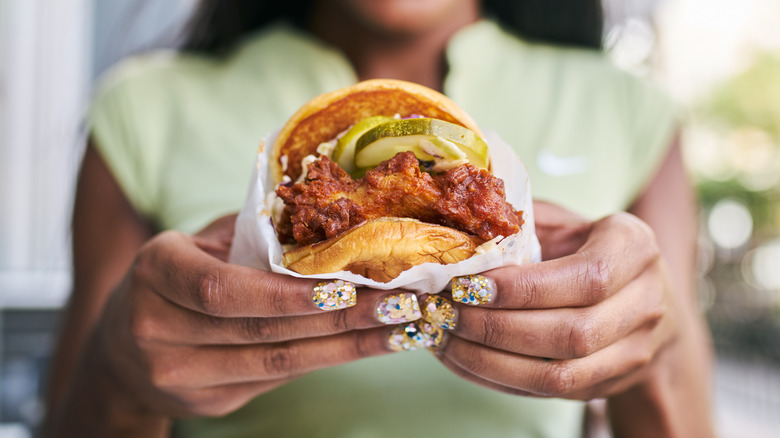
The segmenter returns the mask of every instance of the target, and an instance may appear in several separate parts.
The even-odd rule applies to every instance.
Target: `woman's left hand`
[[[456,326],[437,355],[448,368],[465,379],[496,390],[516,394],[587,400],[615,395],[639,383],[653,366],[659,353],[673,339],[677,329],[675,296],[670,290],[668,276],[653,232],[644,222],[627,213],[616,214],[594,222],[587,222],[554,205],[536,205],[539,237],[547,260],[537,264],[505,267],[456,280],[453,292],[457,316]],[[472,292],[482,289],[484,293],[472,295],[471,305],[459,303],[468,298],[470,286]]]

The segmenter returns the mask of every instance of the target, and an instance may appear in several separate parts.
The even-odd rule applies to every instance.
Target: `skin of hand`
[[[254,397],[313,370],[392,352],[387,345],[390,328],[377,321],[374,312],[378,301],[391,292],[360,289],[356,306],[324,312],[311,301],[317,281],[298,279],[226,263],[235,222],[235,215],[219,219],[194,237],[172,231],[161,233],[142,245],[125,275],[108,296],[85,343],[71,381],[63,387],[56,407],[50,414],[48,429],[51,436],[167,436],[170,418],[223,415],[241,406]]]
[[[488,304],[476,306],[455,303],[459,319],[445,346],[436,353],[442,363],[457,375],[488,388],[513,394],[586,400],[607,397],[613,436],[642,437],[703,437],[714,436],[709,411],[708,381],[711,361],[706,330],[689,292],[692,285],[692,237],[664,234],[664,230],[692,230],[686,220],[693,207],[692,199],[667,194],[679,183],[678,192],[685,193],[679,147],[675,146],[656,179],[638,204],[637,212],[647,213],[653,228],[632,214],[620,213],[591,222],[552,204],[535,203],[537,230],[545,260],[539,264],[499,268],[482,274],[496,282],[496,298]],[[679,209],[657,208],[667,202],[680,202]]]
[[[583,400],[612,395],[636,384],[658,350],[671,341],[677,322],[673,311],[665,268],[651,230],[637,218],[626,213],[613,215],[595,222],[588,222],[550,204],[536,203],[541,226],[550,217],[568,222],[547,236],[540,234],[544,253],[553,255],[540,264],[505,267],[486,272],[485,276],[495,281],[497,293],[494,301],[480,306],[458,305],[458,323],[440,357],[445,364],[468,379],[505,392],[527,395],[562,397]]]

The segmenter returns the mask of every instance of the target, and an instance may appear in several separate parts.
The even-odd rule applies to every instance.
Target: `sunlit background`
[[[777,437],[780,433],[780,327],[780,0],[604,0],[607,11],[606,47],[614,64],[657,83],[679,102],[684,122],[685,159],[698,189],[701,204],[699,279],[700,303],[710,322],[718,358],[715,386],[716,420],[722,437]],[[81,121],[95,77],[122,56],[155,47],[173,47],[193,0],[0,0],[0,257],[0,438],[29,437],[41,418],[41,392],[59,309],[67,298],[69,285],[68,218],[83,137]]]

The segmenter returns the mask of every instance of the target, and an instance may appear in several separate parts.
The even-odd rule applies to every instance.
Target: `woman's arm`
[[[696,201],[682,161],[679,138],[676,138],[657,175],[630,210],[654,230],[661,255],[666,261],[672,293],[677,305],[670,309],[679,313],[677,336],[656,356],[657,366],[652,367],[647,380],[623,394],[610,398],[608,404],[610,418],[615,436],[620,437],[662,436],[699,437],[713,436],[710,396],[712,353],[708,331],[698,308],[695,280],[696,246]]]
[[[117,185],[105,164],[91,145],[86,150],[78,180],[72,225],[74,281],[74,288],[65,311],[57,350],[54,355],[48,398],[49,403],[54,403],[61,398],[64,386],[88,334],[99,314],[112,288],[116,286],[130,265],[136,253],[143,243],[151,237],[151,227],[137,215]]]
[[[90,144],[86,149],[78,179],[73,216],[73,291],[64,313],[56,349],[53,357],[47,397],[47,426],[51,426],[54,421],[52,414],[57,411],[76,372],[76,368],[91,332],[102,311],[111,291],[120,281],[130,266],[139,249],[152,235],[152,227],[138,215],[127,200],[94,146]],[[94,377],[93,383],[99,383],[103,391],[112,391],[111,380],[106,377],[104,368],[90,369],[87,374]],[[106,408],[111,394],[100,394],[105,397]]]

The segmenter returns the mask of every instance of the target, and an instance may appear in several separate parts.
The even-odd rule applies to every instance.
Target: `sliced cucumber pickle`
[[[387,116],[374,116],[362,120],[354,125],[338,140],[330,158],[337,163],[340,167],[349,173],[354,173],[357,169],[354,162],[355,146],[358,139],[366,132],[384,123],[395,121],[395,118]]]
[[[488,145],[471,130],[455,124],[431,118],[419,118],[415,119],[397,120],[379,125],[365,132],[356,142],[354,160],[356,167],[365,169],[374,167],[401,152],[412,151],[418,159],[424,162],[434,162],[433,171],[443,170],[466,161],[480,168],[487,169],[489,165]]]

